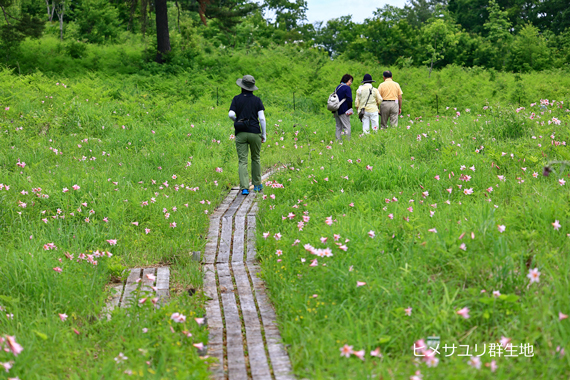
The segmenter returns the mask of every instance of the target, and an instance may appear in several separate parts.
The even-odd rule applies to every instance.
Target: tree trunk
[[[59,5],[58,3],[59,7],[55,9],[56,5],[54,3],[54,8],[57,15],[60,23],[60,40],[63,41],[63,20],[65,12],[65,1],[62,1]]]
[[[48,16],[48,20],[50,23],[53,19],[53,15],[55,10],[55,3],[52,2],[52,6],[50,11],[50,7],[49,2],[50,1],[46,0],[47,12]]]
[[[63,41],[63,13],[59,16],[60,26],[60,40]]]
[[[134,33],[134,17],[138,3],[138,0],[130,0],[130,13],[129,17],[128,30]]]
[[[178,33],[180,33],[180,8],[178,2],[179,1],[175,1],[175,4],[177,8],[177,25]]]
[[[167,0],[155,0],[156,21],[157,39],[157,51],[156,62],[163,63],[163,55],[171,50],[169,35],[168,23],[167,4]]]
[[[141,0],[141,31],[143,38],[144,38],[146,34],[147,20],[147,0]]]

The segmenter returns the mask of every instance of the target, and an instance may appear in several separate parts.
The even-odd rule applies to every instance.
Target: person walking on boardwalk
[[[345,74],[341,79],[341,83],[337,86],[335,91],[341,104],[338,110],[334,112],[334,115],[336,123],[336,139],[342,142],[342,135],[346,136],[347,140],[350,140],[351,134],[351,130],[350,117],[353,113],[352,104],[353,106],[352,92],[350,87],[353,81],[353,77],[349,74]]]
[[[363,133],[366,134],[370,133],[370,125],[374,131],[378,131],[378,120],[379,106],[382,100],[382,98],[377,89],[373,87],[371,83],[375,82],[372,78],[370,74],[365,74],[361,85],[356,92],[356,99],[355,104],[358,111],[359,117],[363,114],[361,119],[363,127]]]
[[[241,193],[245,195],[249,194],[248,153],[248,149],[251,153],[251,162],[252,182],[254,186],[254,190],[258,192],[262,190],[260,156],[261,144],[266,141],[266,122],[264,112],[265,109],[260,98],[252,94],[256,89],[254,76],[244,74],[243,78],[237,79],[236,84],[242,89],[240,94],[235,96],[232,101],[229,112],[229,118],[234,121],[235,137],[236,146],[239,163],[239,176]]]
[[[384,82],[379,85],[378,90],[382,99],[383,99],[380,107],[381,117],[381,129],[387,129],[388,118],[392,127],[397,127],[398,121],[398,116],[401,114],[402,98],[403,93],[398,83],[393,81],[391,71],[383,71]]]

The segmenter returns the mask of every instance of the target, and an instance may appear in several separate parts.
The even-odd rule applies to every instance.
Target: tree
[[[404,20],[395,23],[378,18],[368,20],[357,28],[354,28],[358,35],[348,47],[346,57],[359,60],[368,60],[373,59],[373,63],[378,63],[389,66],[394,65],[400,57],[409,57],[413,55],[413,51],[412,47],[415,41],[414,35],[416,31]]]
[[[383,8],[377,8],[374,12],[374,16],[379,19],[385,21],[396,24],[402,20],[406,19],[407,15],[407,10],[390,5],[386,4]]]
[[[447,50],[457,44],[457,35],[458,31],[455,25],[443,19],[434,19],[429,23],[424,25],[421,30],[421,40],[423,41],[422,46],[426,52],[427,58],[424,62],[424,64],[430,64],[429,77],[430,77],[435,64],[444,59]]]
[[[495,62],[501,62],[501,64],[496,64],[494,68],[500,69],[504,66],[508,53],[508,47],[511,41],[511,36],[510,31],[512,26],[507,17],[507,12],[501,10],[500,7],[495,0],[490,0],[488,8],[489,16],[488,20],[484,25],[484,27],[487,32],[487,38],[495,48],[496,53],[494,54]]]
[[[489,18],[489,13],[488,0],[450,0],[447,9],[454,18],[456,23],[461,25],[465,29],[470,32],[479,33],[484,36],[488,35],[484,25]],[[543,0],[496,0],[497,3],[506,13],[508,20],[516,31],[520,30],[526,23],[535,19],[536,10],[539,4]],[[544,1],[546,4],[552,0]]]
[[[351,15],[328,20],[325,26],[320,22],[315,24],[316,33],[315,40],[315,44],[324,48],[328,52],[330,56],[337,56],[345,52],[349,44],[357,38],[358,32],[355,24],[352,20],[352,16]]]
[[[66,5],[65,0],[60,0],[62,1],[59,1],[53,5],[54,9],[59,21],[60,27],[60,40],[63,41],[63,20],[65,13],[66,9]]]
[[[156,63],[164,63],[164,55],[171,51],[170,40],[168,25],[168,17],[167,0],[155,0],[156,25],[157,37],[157,50]]]
[[[518,72],[526,72],[545,69],[551,67],[550,51],[547,46],[544,36],[540,35],[538,28],[529,23],[527,23],[516,36],[511,46],[511,53],[509,54],[507,68],[510,70]]]
[[[565,29],[570,27],[570,3],[566,0],[550,0],[546,1],[539,1],[537,5],[533,10],[535,11],[535,16],[531,22],[543,31],[550,30],[556,34],[562,33]]]
[[[180,4],[181,9],[198,12],[203,24],[207,26],[207,20],[217,19],[222,29],[226,32],[230,32],[246,17],[250,15],[261,8],[258,4],[240,0],[179,0],[175,2]]]
[[[48,20],[50,23],[53,19],[53,17],[55,10],[55,2],[52,2],[51,6],[50,7],[49,0],[45,0],[46,2],[47,10]]]
[[[441,15],[441,11],[447,6],[447,0],[409,0],[409,4],[405,6],[403,11],[409,24],[413,27],[418,29],[432,17]]]
[[[16,5],[14,0],[0,0],[0,6],[4,19],[5,24],[0,26],[0,51],[6,52],[5,59],[10,60],[11,56],[19,47],[22,41],[27,37],[38,38],[42,35],[46,24],[39,17],[24,13],[18,12]]]
[[[106,0],[84,0],[79,11],[76,16],[76,22],[78,26],[81,37],[92,43],[103,43],[109,40],[113,40],[118,35],[120,23],[119,13],[117,9]]]
[[[280,29],[290,31],[295,28],[299,27],[302,22],[306,20],[307,2],[306,0],[265,0],[263,7],[274,11],[276,15],[275,26]]]

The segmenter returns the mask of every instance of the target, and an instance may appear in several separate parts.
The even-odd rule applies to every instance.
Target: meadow
[[[208,217],[237,179],[232,125],[219,115],[228,111],[206,107],[199,113],[189,108],[184,98],[150,99],[145,92],[120,101],[111,96],[117,85],[112,79],[86,78],[79,80],[59,80],[41,75],[15,77],[7,70],[0,72],[2,101],[0,147],[0,244],[3,250],[0,272],[3,278],[0,294],[2,340],[15,336],[14,350],[0,354],[0,361],[8,368],[10,377],[31,378],[120,378],[130,374],[151,378],[207,378],[207,359],[200,359],[194,344],[207,344],[207,330],[193,319],[204,317],[204,299],[200,290],[202,275],[199,264],[191,259],[191,251],[203,251],[209,221]],[[107,286],[124,278],[126,268],[160,265],[171,266],[171,301],[157,311],[149,301],[128,310],[115,310],[110,321],[101,317],[105,301],[111,293]],[[275,163],[293,156],[275,149],[265,157]],[[186,323],[176,323],[169,317],[177,311],[187,317]]]
[[[397,127],[358,137],[358,121],[354,122],[351,142],[334,143],[331,132],[313,135],[305,130],[285,132],[284,139],[305,153],[272,178],[285,188],[266,189],[262,204],[258,243],[264,276],[281,321],[282,335],[288,345],[295,371],[301,378],[322,379],[401,379],[566,378],[570,373],[569,359],[565,353],[570,337],[569,268],[568,181],[568,151],[570,111],[565,103],[541,100],[520,108],[488,106],[474,109],[446,108],[441,116],[427,119],[404,116]],[[545,165],[553,170],[544,176]],[[551,161],[566,161],[549,166]]]
[[[0,336],[8,350],[0,354],[9,378],[207,378],[207,358],[200,357],[195,345],[207,344],[207,328],[194,320],[204,316],[200,265],[192,260],[189,252],[203,250],[210,214],[238,179],[232,127],[227,118],[229,102],[238,89],[234,80],[249,71],[256,76],[268,119],[268,140],[261,157],[264,168],[286,163],[289,169],[272,177],[285,189],[266,188],[258,228],[258,247],[262,268],[297,376],[311,378],[413,377],[418,369],[425,378],[510,378],[518,374],[555,378],[568,375],[568,320],[560,318],[570,313],[567,247],[567,170],[557,163],[549,177],[542,176],[542,167],[552,160],[568,160],[567,76],[558,71],[519,75],[451,67],[428,75],[424,69],[393,70],[404,90],[404,114],[398,127],[360,137],[358,119],[353,119],[353,141],[334,143],[333,118],[320,107],[344,71],[361,76],[369,70],[377,80],[382,69],[348,61],[332,62],[309,49],[281,48],[270,51],[203,54],[193,66],[169,73],[150,64],[137,67],[137,54],[122,73],[115,51],[129,47],[90,46],[81,61],[59,55],[55,43],[48,38],[30,44],[27,75],[0,70],[0,225],[1,235]],[[150,302],[113,312],[111,320],[101,317],[111,284],[123,278],[125,268],[168,264],[172,269],[170,302],[157,310]],[[443,344],[489,344],[510,338],[513,344],[532,343],[534,358],[483,357],[480,371],[468,365],[466,357],[413,356],[413,342],[437,335]],[[538,267],[541,281],[530,284],[527,274]],[[434,91],[443,91],[436,116]],[[181,312],[188,320],[179,324],[170,317]],[[46,57],[34,70],[35,54]],[[493,359],[498,369],[484,367]],[[345,344],[348,357],[339,356]]]

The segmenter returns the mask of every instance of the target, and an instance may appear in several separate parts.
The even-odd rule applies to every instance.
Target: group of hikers
[[[385,71],[383,74],[384,81],[379,85],[377,89],[371,84],[375,82],[369,74],[364,75],[364,78],[356,92],[356,99],[354,103],[358,111],[358,116],[362,122],[364,135],[370,133],[370,128],[375,131],[379,128],[378,122],[380,116],[380,127],[386,130],[389,119],[391,126],[396,127],[398,123],[398,117],[401,113],[402,97],[403,93],[398,83],[393,81],[391,71]],[[353,101],[352,92],[350,88],[353,82],[353,76],[346,74],[342,78],[340,83],[336,88],[335,93],[338,98],[340,105],[337,110],[333,111],[336,123],[336,139],[341,141],[343,136],[350,141],[351,130],[350,116],[354,114],[353,109]]]
[[[233,98],[228,116],[234,123],[236,148],[239,162],[240,193],[248,196],[250,188],[248,169],[248,155],[251,151],[251,166],[253,190],[257,192],[262,192],[260,154],[261,146],[266,140],[266,122],[264,113],[265,109],[261,99],[252,93],[258,89],[253,76],[247,74],[235,82],[241,89],[241,93]],[[370,74],[366,74],[356,92],[355,105],[358,111],[358,115],[363,124],[363,134],[369,134],[371,129],[375,131],[379,128],[378,122],[380,116],[380,128],[385,129],[389,120],[392,127],[397,126],[402,104],[402,91],[398,83],[393,81],[391,72],[386,70],[383,74],[384,80],[377,89],[372,85],[374,81]],[[336,124],[336,139],[342,141],[343,136],[350,141],[351,133],[350,116],[354,114],[352,92],[350,88],[353,82],[353,76],[345,74],[336,88],[334,94],[338,99],[333,111]]]

